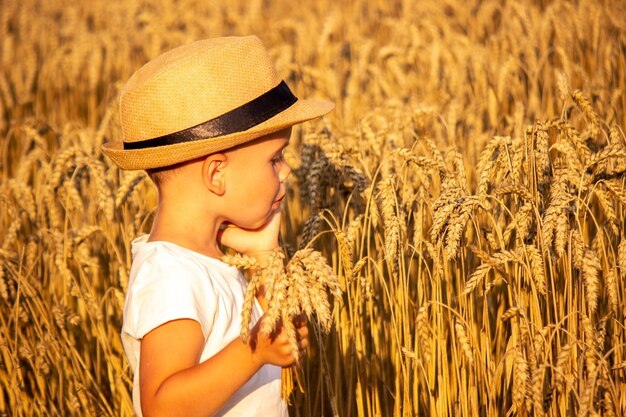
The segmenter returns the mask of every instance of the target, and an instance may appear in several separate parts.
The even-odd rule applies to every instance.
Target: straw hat
[[[169,51],[147,63],[132,76],[122,90],[120,97],[120,116],[123,135],[123,141],[105,143],[101,148],[121,169],[144,169],[164,167],[227,149],[292,125],[322,116],[334,108],[334,103],[323,100],[298,100],[278,76],[264,46],[256,36],[218,38],[198,41]]]

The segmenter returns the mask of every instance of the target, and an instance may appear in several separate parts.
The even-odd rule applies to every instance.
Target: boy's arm
[[[245,344],[239,336],[218,353],[204,362],[198,363],[204,344],[204,339],[199,323],[187,319],[171,321],[149,332],[141,341],[140,370],[140,384],[142,412],[145,417],[158,416],[210,416],[222,407],[226,402],[262,365],[269,363],[280,366],[290,366],[294,361],[285,332],[281,326],[271,338],[258,332],[262,317],[252,330],[249,344]],[[298,329],[302,348],[306,348],[308,331],[305,325]]]
[[[144,417],[165,416],[210,416],[220,409],[236,391],[266,363],[284,367],[292,365],[294,361],[286,332],[281,324],[270,336],[259,332],[264,316],[251,329],[247,345],[238,337],[215,355],[203,362],[199,363],[204,345],[204,337],[199,323],[193,320],[176,320],[168,322],[149,332],[141,341],[140,370],[141,409]],[[244,230],[233,226],[221,231],[219,238],[221,243],[243,253],[261,255],[277,247],[281,216],[279,208],[264,226],[257,230]],[[308,342],[308,331],[305,320],[300,320],[296,325],[299,348],[306,349]],[[259,302],[264,305],[264,297],[259,294]]]
[[[204,362],[198,363],[205,343],[199,322],[189,319],[170,321],[147,333],[141,341],[140,372],[141,405],[144,417],[165,416],[210,416],[220,409],[241,386],[266,363],[284,367],[295,363],[286,333],[281,324],[270,336],[259,332],[264,316],[251,329],[248,345],[239,336],[219,352]],[[220,237],[222,243],[239,251],[253,256],[257,253],[261,254],[278,246],[278,233],[280,226],[280,210],[277,210],[265,226],[255,232],[232,227],[223,232]],[[300,349],[306,349],[308,343],[306,321],[296,323]],[[265,301],[260,297],[261,304]]]

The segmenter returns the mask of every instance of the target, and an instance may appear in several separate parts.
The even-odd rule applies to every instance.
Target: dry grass
[[[130,376],[118,335],[133,236],[149,229],[155,194],[144,173],[122,173],[98,152],[101,142],[120,136],[115,98],[121,83],[146,60],[175,45],[210,36],[258,33],[269,47],[280,72],[299,96],[329,97],[338,104],[331,116],[297,131],[287,157],[294,167],[282,235],[290,255],[307,244],[324,253],[345,291],[329,335],[317,330],[303,372],[304,394],[293,395],[292,416],[573,416],[626,414],[626,137],[626,31],[624,2],[547,0],[499,2],[495,0],[300,2],[297,8],[282,1],[183,2],[95,1],[72,3],[4,0],[0,9],[0,408],[0,416],[131,416]]]

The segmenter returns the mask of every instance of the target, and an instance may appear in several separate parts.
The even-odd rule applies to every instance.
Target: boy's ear
[[[212,154],[206,157],[203,163],[202,170],[204,184],[207,189],[215,194],[220,196],[224,194],[225,190],[224,168],[227,161],[226,155],[222,153],[215,153],[217,154]]]

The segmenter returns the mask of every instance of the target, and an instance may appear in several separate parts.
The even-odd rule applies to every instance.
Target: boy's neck
[[[187,203],[183,207],[175,202],[167,202],[161,201],[157,209],[148,241],[167,241],[213,258],[220,258],[223,254],[218,245],[217,240],[220,224],[214,217],[200,211],[199,207]]]

